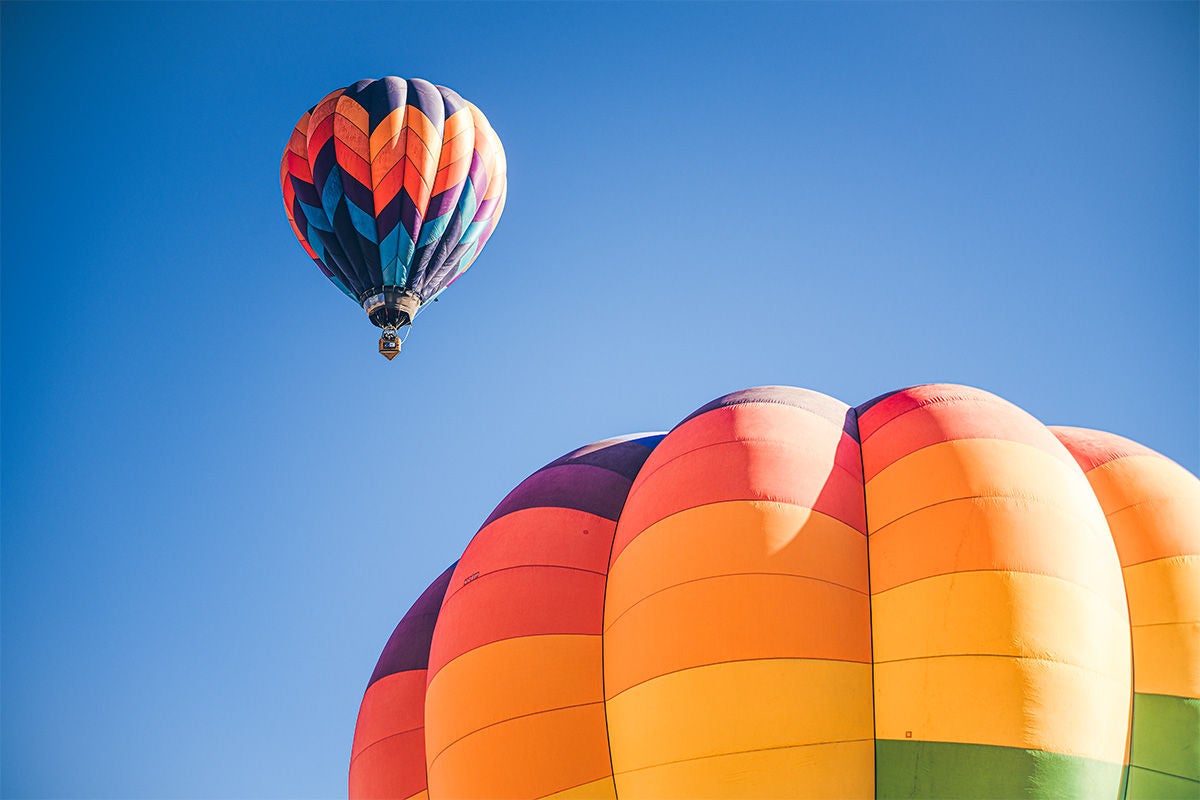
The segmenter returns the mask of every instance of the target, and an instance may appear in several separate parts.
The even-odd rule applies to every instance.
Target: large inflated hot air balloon
[[[1035,798],[1197,798],[1200,785],[1200,481],[1172,461],[1123,438],[1090,430],[1046,427],[1014,405],[978,389],[935,384],[896,392],[855,408],[815,392],[772,386],[727,395],[699,409],[667,434],[599,442],[553,462],[521,483],[486,520],[461,558],[423,593],[389,639],[362,700],[348,775],[352,798]]]
[[[398,329],[410,324],[420,308],[431,302],[470,266],[486,243],[502,213],[506,195],[506,164],[502,144],[479,109],[451,90],[425,81],[389,77],[378,80],[364,80],[331,93],[299,119],[282,157],[281,182],[285,207],[296,237],[321,270],[339,289],[364,308],[371,322],[383,329],[379,351],[391,360],[399,351]]]

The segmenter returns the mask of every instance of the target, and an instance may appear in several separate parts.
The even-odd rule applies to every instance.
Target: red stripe
[[[1083,428],[1051,426],[1050,430],[1066,447],[1084,472],[1087,472],[1109,462],[1131,456],[1151,456],[1161,458],[1166,457],[1149,448],[1119,435]]]
[[[862,451],[864,478],[869,481],[881,471],[897,461],[925,447],[947,441],[984,438],[1018,442],[1036,447],[1069,464],[1073,462],[1066,450],[1042,424],[1022,409],[992,394],[969,387],[933,384],[903,390],[881,401],[860,415],[859,426],[863,444]]]
[[[470,581],[470,573],[464,573],[460,563],[451,582],[460,584],[460,590],[443,603],[431,647],[428,676],[430,681],[443,666],[461,654],[491,642],[522,636],[548,634],[600,634],[602,629],[603,603],[605,576],[567,568],[532,565],[484,574]]]
[[[606,572],[615,528],[613,521],[579,510],[554,507],[540,507],[520,510],[500,517],[486,526],[475,536],[461,558],[443,603],[484,575],[502,570],[531,564],[567,567],[601,573]]]

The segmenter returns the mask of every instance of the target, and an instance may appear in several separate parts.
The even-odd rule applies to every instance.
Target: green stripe
[[[1173,696],[1136,693],[1134,697],[1131,766],[1151,772],[1183,779],[1192,785],[1190,797],[1200,797],[1200,734],[1200,700]],[[1131,777],[1130,798],[1159,796],[1153,792],[1138,795],[1134,790],[1136,783]],[[1139,777],[1139,781],[1152,779]]]
[[[1200,795],[1200,783],[1183,778],[1147,770],[1133,765],[1130,769],[1128,793],[1125,800],[1196,800]]]
[[[953,800],[982,800],[994,798],[1080,798],[1100,800],[1120,798],[1125,770],[1122,765],[1082,757],[1032,750],[987,745],[903,740],[876,740],[876,798],[921,798]]]

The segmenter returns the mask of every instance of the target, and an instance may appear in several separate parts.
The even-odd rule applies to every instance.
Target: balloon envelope
[[[553,462],[516,487],[485,522],[458,562],[425,593],[392,637],[363,699],[349,770],[351,797],[766,798],[803,797],[1108,798],[1197,797],[1200,769],[1200,481],[1173,462],[1129,440],[1090,430],[1046,427],[1021,409],[976,388],[936,384],[897,391],[855,408],[811,391],[769,386],[727,395],[699,409],[664,436],[597,443]]]
[[[433,300],[471,265],[486,243],[502,213],[506,195],[506,164],[502,144],[479,109],[450,89],[423,81],[389,77],[378,80],[364,80],[329,94],[300,118],[284,152],[281,165],[281,184],[285,208],[296,237],[317,266],[338,288],[365,308],[372,322],[381,327],[409,324],[421,306]]]

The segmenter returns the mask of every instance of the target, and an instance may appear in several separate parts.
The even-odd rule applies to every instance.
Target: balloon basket
[[[378,345],[378,352],[390,361],[396,357],[401,351],[401,341],[393,328],[386,328],[380,338]]]

